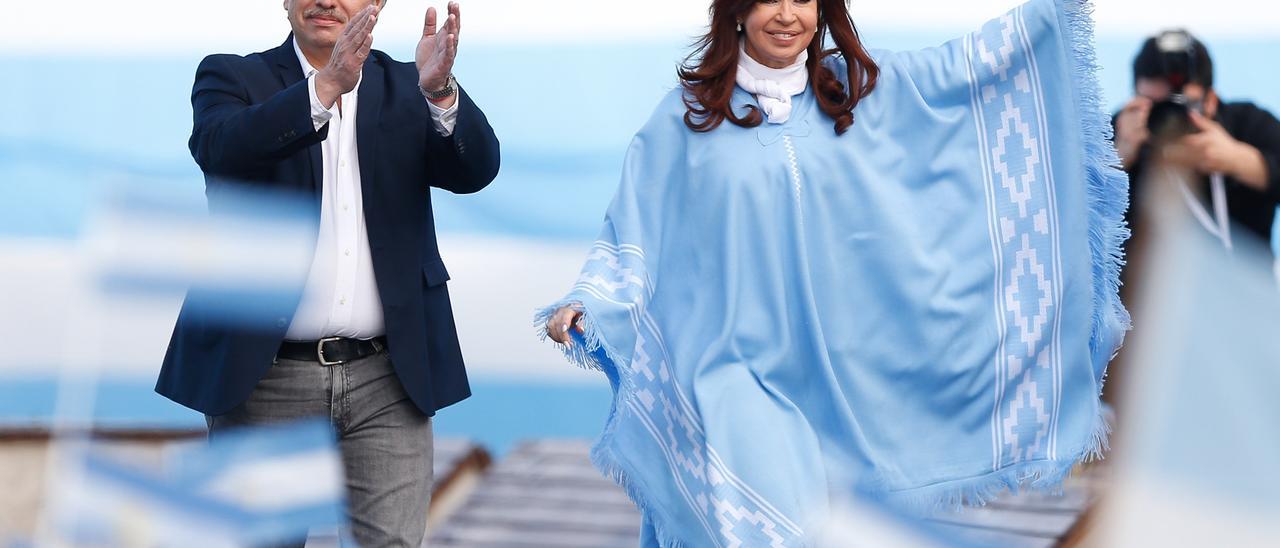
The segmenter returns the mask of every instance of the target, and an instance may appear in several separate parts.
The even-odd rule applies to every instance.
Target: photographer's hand
[[[1125,169],[1131,169],[1137,161],[1141,148],[1150,139],[1150,132],[1147,127],[1149,114],[1153,104],[1151,100],[1142,96],[1137,96],[1130,101],[1116,117],[1116,147]]]
[[[1260,192],[1266,190],[1267,178],[1267,167],[1264,158],[1259,150],[1234,138],[1218,123],[1192,111],[1191,120],[1200,132],[1182,138],[1164,154],[1173,162],[1204,174],[1223,173]]]

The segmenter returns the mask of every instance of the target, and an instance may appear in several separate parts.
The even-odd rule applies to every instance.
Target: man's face
[[[315,49],[326,50],[332,48],[341,34],[347,22],[361,10],[371,4],[379,3],[383,0],[283,0],[294,35],[304,49]]]
[[[1168,82],[1162,79],[1141,77],[1136,80],[1136,90],[1137,94],[1154,102],[1160,102],[1168,99],[1172,92],[1172,89]],[[1197,83],[1189,83],[1183,87],[1183,94],[1190,103],[1203,105],[1203,114],[1212,118],[1216,112],[1217,105],[1216,96],[1212,91]]]

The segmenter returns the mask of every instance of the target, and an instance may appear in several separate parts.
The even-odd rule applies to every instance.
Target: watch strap
[[[442,89],[433,91],[420,88],[420,90],[424,97],[431,100],[440,100],[451,96],[457,92],[456,80],[452,74],[450,74],[446,81],[445,85]]]

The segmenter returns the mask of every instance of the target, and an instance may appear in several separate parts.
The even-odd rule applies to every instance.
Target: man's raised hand
[[[376,4],[370,4],[349,21],[335,44],[329,63],[317,73],[316,88],[317,96],[326,107],[330,107],[344,94],[353,90],[359,82],[362,68],[371,50],[373,39],[372,33],[377,21],[378,8]]]
[[[448,7],[448,16],[443,26],[437,29],[437,13],[434,7],[428,8],[422,36],[416,49],[415,60],[419,73],[419,85],[422,90],[435,91],[443,89],[447,84],[456,58],[460,25],[460,9],[457,2],[449,2]]]

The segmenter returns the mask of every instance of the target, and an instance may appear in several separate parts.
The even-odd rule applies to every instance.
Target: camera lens
[[[1175,140],[1195,132],[1195,128],[1190,118],[1190,112],[1185,100],[1179,102],[1180,96],[1173,99],[1159,102],[1154,104],[1149,114],[1148,121],[1148,128],[1154,139],[1161,141]]]

